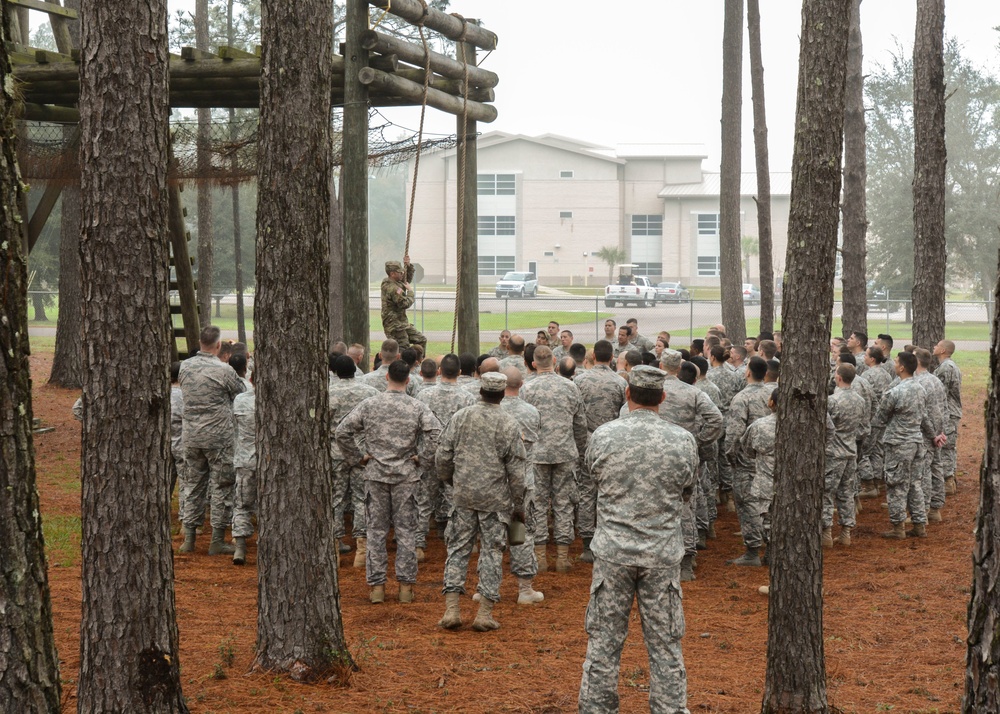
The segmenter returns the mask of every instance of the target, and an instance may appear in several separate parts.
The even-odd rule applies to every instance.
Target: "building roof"
[[[637,143],[633,144],[619,144],[616,148],[616,155],[620,158],[694,158],[705,160],[708,156],[703,144],[685,143]]]
[[[624,165],[626,161],[609,154],[610,150],[599,146],[551,134],[535,137],[519,134],[514,134],[498,131],[486,132],[478,137],[478,144],[480,149],[516,141],[523,141],[588,157],[617,164]],[[457,148],[450,148],[442,151],[443,155],[448,156],[456,154]]]
[[[657,195],[661,198],[710,197],[721,196],[721,174],[703,172],[701,183],[674,184],[665,186]],[[771,196],[789,196],[791,187],[791,172],[771,172]],[[757,194],[757,186],[756,173],[749,172],[741,174],[740,196],[752,196]]]

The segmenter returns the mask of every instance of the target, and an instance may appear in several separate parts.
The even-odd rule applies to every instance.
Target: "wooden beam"
[[[47,64],[62,63],[75,64],[73,57],[69,54],[63,54],[46,50],[38,49],[34,51],[35,61],[39,64]]]
[[[174,270],[184,328],[183,335],[187,344],[188,355],[195,355],[199,349],[198,339],[200,334],[200,328],[192,266],[187,247],[188,235],[181,200],[179,184],[174,183],[168,187],[168,222],[172,253],[174,260]],[[175,343],[178,331],[175,327]],[[171,162],[173,158],[171,149]]]
[[[69,25],[71,21],[69,19],[57,14],[49,14],[49,20],[58,51],[63,54],[69,54],[72,61],[78,61],[77,58],[72,56],[73,44],[72,36]],[[49,0],[52,4],[59,5],[58,0]]]
[[[460,17],[453,14],[447,14],[421,4],[420,0],[368,0],[369,4],[384,10],[413,24],[422,24],[426,27],[435,31],[456,42],[468,42],[479,48],[490,51],[496,49],[498,40],[496,34],[482,28],[470,21],[464,22]]]
[[[29,221],[28,228],[28,250],[29,254],[34,247],[61,193],[63,185],[61,182],[49,180],[46,184],[45,189],[37,206]]]
[[[218,49],[218,56],[225,60],[248,59],[260,59],[259,55],[245,51],[236,47],[228,46],[220,46]]]
[[[57,4],[46,2],[43,0],[6,0],[7,4],[23,8],[36,10],[47,13],[57,15],[74,20],[79,19],[78,14],[75,10],[62,7]]]
[[[365,67],[358,72],[358,80],[363,84],[371,87],[382,94],[400,97],[418,105],[423,101],[424,90],[423,86],[409,80],[371,68]],[[458,116],[462,114],[465,100],[432,88],[427,88],[427,105]],[[488,123],[495,121],[498,114],[496,108],[487,104],[469,100],[467,114],[471,121],[482,121]]]
[[[383,34],[373,30],[362,33],[361,44],[364,49],[381,54],[395,54],[402,61],[420,68],[425,66],[425,54],[422,46]],[[431,71],[452,79],[464,79],[466,75],[463,63],[445,55],[430,51]],[[494,87],[500,82],[497,74],[471,65],[468,69],[468,80],[470,85],[478,87]]]
[[[75,108],[68,106],[55,106],[27,102],[16,106],[19,111],[18,118],[31,121],[62,123],[76,123],[80,121],[79,111]]]
[[[186,61],[220,59],[220,56],[211,52],[199,49],[195,47],[187,46],[183,46],[181,49],[181,58]]]

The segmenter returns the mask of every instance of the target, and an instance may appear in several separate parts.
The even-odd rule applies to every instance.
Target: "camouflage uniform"
[[[536,486],[534,496],[530,505],[536,524],[537,546],[547,543],[547,515],[551,507],[554,517],[554,540],[557,545],[570,545],[574,539],[573,510],[578,498],[574,474],[586,449],[587,439],[587,423],[584,403],[578,387],[573,383],[552,372],[544,372],[522,388],[521,395],[524,400],[538,409],[541,419],[539,438],[532,451],[531,460],[535,464]]]
[[[257,487],[257,456],[256,451],[255,394],[252,390],[237,396],[233,403],[233,410],[236,426],[236,437],[233,463],[236,474],[236,479],[232,531],[233,537],[250,537],[254,532],[252,518],[256,511]]]
[[[617,360],[620,355],[624,352],[631,351],[639,351],[630,341],[623,345],[616,340],[612,342],[614,359]]]
[[[498,360],[504,359],[510,355],[509,351],[499,345],[498,345],[489,351],[489,356],[497,359]]]
[[[772,413],[756,420],[749,426],[740,439],[740,447],[744,454],[754,462],[755,470],[750,492],[750,500],[754,511],[760,514],[764,544],[770,543],[771,520],[770,516],[774,493],[774,481],[776,430],[776,414]]]
[[[919,463],[918,467],[927,508],[941,509],[945,503],[945,483],[944,464],[942,460],[941,449],[935,446],[932,439],[925,439],[923,455]],[[947,391],[941,382],[929,370],[914,374],[914,379],[924,389],[928,411],[935,435],[945,433],[949,412]]]
[[[526,536],[524,544],[519,546],[510,545],[510,571],[515,577],[533,579],[537,573],[537,561],[534,551],[535,534],[537,526],[531,509],[526,506],[532,502],[535,486],[535,474],[534,465],[531,461],[531,452],[537,439],[540,428],[540,416],[538,410],[519,397],[505,396],[501,403],[502,409],[515,418],[520,426],[522,440],[526,454],[524,510]]]
[[[172,467],[172,477],[171,494],[177,482],[181,479],[185,469],[184,462],[184,448],[182,439],[183,431],[183,394],[179,384],[172,384],[171,389],[171,445]],[[178,492],[178,513],[182,513],[184,509],[183,488]],[[82,398],[80,402],[81,408],[81,421],[82,419]]]
[[[366,538],[364,502],[364,486],[363,469],[356,465],[352,466],[347,463],[343,454],[336,441],[335,432],[338,425],[356,406],[366,399],[379,394],[377,390],[356,378],[341,379],[331,373],[328,388],[330,415],[330,445],[333,479],[335,537],[342,539],[345,535],[345,522],[346,498],[350,495],[353,512],[353,523],[352,534],[353,538]],[[357,447],[364,453],[364,446],[361,442]]]
[[[418,522],[417,547],[426,549],[427,534],[430,516],[442,523],[449,519],[452,508],[451,487],[440,480],[434,469],[427,467],[422,469],[421,487],[418,493]],[[476,403],[479,396],[473,396],[457,384],[449,382],[443,382],[420,392],[416,398],[428,406],[443,426],[447,426],[453,415],[461,409]]]
[[[209,498],[211,502],[211,524],[213,529],[223,529],[229,526],[231,519],[235,481],[233,466],[234,435],[233,399],[245,390],[236,372],[210,353],[200,352],[180,364],[179,383],[183,393],[184,409],[182,428],[184,439],[184,470],[181,475],[184,506],[180,519],[185,528],[194,529],[202,525]]]
[[[528,376],[528,370],[524,358],[522,354],[504,356],[499,362],[499,369],[501,372],[510,367],[514,367],[520,371],[523,379]]]
[[[636,332],[631,337],[629,343],[632,347],[632,348],[640,351],[653,352],[656,344],[648,338]]]
[[[716,386],[721,394],[722,404],[719,408],[725,420],[733,397],[745,387],[745,376],[730,368],[727,362],[723,364],[710,367],[706,374],[705,379]],[[716,485],[727,491],[732,490],[732,470],[726,457],[721,454],[716,458]],[[720,438],[720,443],[725,444],[725,427]]]
[[[621,408],[625,403],[625,393],[628,383],[606,364],[596,364],[594,368],[581,372],[574,377],[574,381],[580,391],[586,410],[588,434],[592,434],[600,426],[617,418]],[[596,522],[596,485],[584,464],[579,471],[577,483],[579,496],[576,527],[582,537],[589,538],[593,536]]]
[[[356,443],[356,438],[363,435],[369,459],[364,466],[365,490],[365,512],[367,533],[366,580],[370,586],[384,585],[388,561],[386,543],[390,526],[394,527],[397,544],[395,570],[397,582],[405,584],[415,584],[417,573],[416,547],[417,513],[416,499],[420,480],[420,463],[432,464],[441,424],[426,405],[401,392],[387,391],[365,400],[346,416],[336,429],[336,439],[347,463],[352,466],[358,464],[363,456]]]
[[[834,507],[838,510],[840,526],[850,528],[856,526],[855,498],[857,494],[856,467],[857,445],[870,431],[870,420],[867,404],[862,396],[852,388],[837,388],[828,401],[828,412],[835,429],[827,435],[822,524],[824,528],[832,528]]]
[[[718,440],[699,450],[704,457],[699,470],[699,479],[698,502],[696,512],[696,526],[699,531],[707,531],[717,519],[717,513],[716,492],[720,484],[720,474],[719,444]],[[694,386],[707,394],[724,418],[725,412],[722,394],[719,388],[706,378],[697,380]]]
[[[633,600],[637,601],[649,659],[651,711],[686,712],[686,676],[680,642],[685,630],[680,584],[680,563],[684,550],[680,526],[683,498],[693,490],[697,478],[698,456],[695,439],[682,429],[659,419],[649,410],[636,410],[626,419],[607,423],[595,432],[585,459],[599,487],[597,526],[592,546],[595,556],[590,596],[585,623],[589,638],[579,696],[580,713],[618,712],[619,700],[617,692],[621,653],[627,634]]]
[[[557,365],[559,361],[568,354],[563,346],[560,344],[552,348],[553,358],[553,363]]]
[[[884,466],[890,522],[895,525],[905,521],[907,508],[914,523],[927,523],[926,506],[921,482],[916,467],[922,454],[924,438],[933,438],[932,427],[927,411],[924,390],[911,378],[902,380],[884,395],[875,420],[875,425],[884,428],[883,440],[885,453]]]
[[[751,497],[751,488],[754,478],[755,466],[751,459],[739,449],[740,440],[747,429],[753,422],[772,413],[767,405],[774,385],[761,383],[750,383],[732,399],[727,417],[724,451],[732,469],[732,481],[733,495],[746,548],[759,548],[763,543],[762,524],[759,513],[755,511],[756,506]]]
[[[860,480],[870,484],[876,480],[881,480],[883,476],[883,459],[882,430],[874,425],[874,419],[886,391],[890,388],[891,378],[885,370],[878,368],[873,368],[866,370],[861,380],[869,385],[872,393],[871,416],[872,425],[868,437],[864,440],[858,466]]]
[[[442,432],[436,454],[436,466],[440,479],[453,483],[454,506],[446,534],[447,549],[443,592],[464,594],[469,559],[478,534],[482,543],[478,559],[478,593],[492,602],[499,602],[503,554],[506,547],[507,526],[514,510],[523,510],[525,455],[519,423],[498,405],[481,402],[456,413]]]
[[[948,404],[948,414],[945,423],[946,444],[940,449],[942,470],[945,477],[950,478],[956,474],[957,456],[956,451],[958,426],[962,417],[961,387],[962,381],[961,371],[955,362],[949,357],[942,361],[934,373],[945,387]]]
[[[363,382],[367,385],[373,387],[379,392],[385,392],[388,386],[387,377],[389,364],[383,364],[377,369],[363,376]],[[410,379],[406,386],[406,394],[412,397],[416,397],[420,390],[419,386],[414,380]]]
[[[384,331],[387,337],[397,341],[401,350],[406,348],[413,344],[418,344],[426,348],[427,338],[410,324],[405,311],[414,304],[415,298],[415,292],[413,288],[407,289],[403,283],[412,283],[414,274],[414,267],[411,263],[405,266],[405,277],[403,282],[393,280],[387,275],[381,282],[381,317]],[[391,261],[385,265],[388,271],[392,263]],[[402,267],[396,262],[396,270]]]

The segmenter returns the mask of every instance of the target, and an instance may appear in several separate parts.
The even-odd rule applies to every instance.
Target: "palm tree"
[[[741,250],[743,257],[743,261],[746,277],[746,282],[751,282],[750,273],[750,262],[751,258],[759,255],[759,243],[758,238],[751,236],[744,236],[741,240]]]
[[[609,276],[608,283],[612,282],[614,278],[614,267],[625,262],[627,258],[627,254],[625,248],[620,246],[605,246],[592,254],[599,258],[609,266]]]

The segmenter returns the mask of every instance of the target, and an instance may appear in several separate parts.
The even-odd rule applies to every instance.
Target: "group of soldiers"
[[[618,669],[632,602],[637,599],[650,660],[651,698],[668,711],[683,711],[687,694],[680,640],[685,630],[679,583],[694,579],[698,551],[709,546],[720,505],[737,511],[745,552],[728,563],[744,566],[766,565],[773,491],[776,412],[780,399],[780,333],[764,334],[734,346],[718,324],[684,350],[671,349],[669,332],[651,340],[639,334],[637,321],[604,323],[605,337],[588,349],[553,321],[531,341],[504,331],[496,348],[483,355],[424,356],[425,338],[397,319],[412,302],[412,265],[389,263],[382,289],[386,335],[372,373],[362,371],[363,346],[338,344],[329,358],[329,388],[335,522],[339,550],[347,553],[345,512],[351,504],[356,567],[364,569],[372,604],[386,601],[389,529],[394,532],[397,601],[410,603],[429,534],[435,527],[446,543],[443,629],[462,627],[461,603],[472,553],[478,548],[475,631],[498,629],[492,608],[499,601],[504,551],[510,551],[510,570],[518,582],[518,604],[530,605],[545,599],[533,586],[536,575],[550,568],[566,573],[580,562],[592,564],[591,598],[585,623],[589,638],[580,693],[580,711],[616,710]],[[822,535],[824,547],[849,546],[860,497],[879,497],[879,483],[885,483],[891,538],[926,536],[926,523],[940,520],[945,497],[954,484],[956,433],[961,414],[961,373],[951,358],[955,345],[943,340],[931,352],[909,346],[890,361],[892,338],[884,334],[870,347],[867,336],[857,332],[832,342]],[[217,327],[203,330],[201,352],[180,365],[175,396],[182,437],[175,450],[181,485],[182,552],[192,552],[207,506],[211,504],[212,554],[233,553],[234,563],[244,564],[256,493],[253,388],[243,350],[224,363]],[[574,559],[569,550],[579,534],[583,551]],[[234,545],[222,538],[231,522]],[[841,532],[832,538],[835,513]]]

